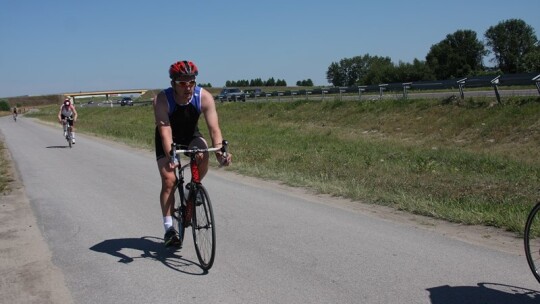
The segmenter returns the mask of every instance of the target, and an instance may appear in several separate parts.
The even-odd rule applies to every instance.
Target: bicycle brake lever
[[[227,157],[228,153],[228,142],[227,140],[223,140],[222,142],[222,146],[220,150],[222,153],[222,161],[220,161],[219,168],[223,167],[226,162]]]
[[[178,162],[176,148],[176,144],[172,143],[171,145],[170,158],[170,163],[174,165],[175,164]]]
[[[228,147],[228,142],[227,140],[223,140],[222,143],[221,152],[225,153],[223,154],[226,155]]]

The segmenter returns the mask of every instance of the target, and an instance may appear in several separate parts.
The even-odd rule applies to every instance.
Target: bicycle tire
[[[66,138],[68,142],[69,148],[72,148],[72,144],[71,131],[68,130],[70,129],[68,129]]]
[[[538,202],[533,208],[529,214],[527,220],[525,227],[524,234],[524,242],[525,250],[527,261],[532,272],[534,276],[540,284],[540,202]]]
[[[66,139],[68,143],[69,148],[72,148],[72,131],[70,130],[71,126],[69,122],[66,119],[66,124],[64,125],[66,134]]]
[[[174,211],[172,215],[174,228],[177,230],[180,241],[180,247],[182,247],[183,242],[185,234],[185,228],[182,218],[183,220],[184,207],[182,203],[183,199],[183,193],[180,192],[183,191],[181,184],[177,184],[174,188]]]
[[[195,194],[195,203],[192,221],[192,231],[196,252],[201,268],[208,270],[212,267],[215,258],[216,244],[216,237],[214,217],[210,198],[206,189],[202,185],[198,185]]]

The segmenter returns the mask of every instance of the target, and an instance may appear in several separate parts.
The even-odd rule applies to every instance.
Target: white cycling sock
[[[166,232],[173,226],[172,217],[173,216],[167,216],[163,217],[163,222],[164,228]]]
[[[74,132],[71,133],[72,135],[73,140],[75,137],[75,133]]]

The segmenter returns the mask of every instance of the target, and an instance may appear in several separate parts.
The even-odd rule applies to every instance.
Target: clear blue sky
[[[198,81],[217,87],[224,86],[227,80],[267,78],[285,79],[290,86],[301,80],[311,78],[316,85],[327,85],[325,75],[329,65],[342,59],[366,54],[390,57],[394,63],[425,59],[430,47],[456,31],[462,29],[475,31],[480,40],[484,40],[484,32],[501,21],[514,18],[522,19],[535,29],[536,35],[540,36],[540,0],[501,1],[467,0],[370,1],[350,0],[316,1],[294,0],[250,1],[196,0],[191,1],[171,0],[93,0],[89,1],[65,0],[0,0],[0,97],[51,94],[78,91],[120,89],[161,88],[169,85],[167,70],[172,62],[185,59],[195,61],[200,71]]]

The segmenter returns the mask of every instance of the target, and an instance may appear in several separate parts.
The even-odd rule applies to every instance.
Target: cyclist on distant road
[[[65,121],[68,120],[70,124],[70,126],[72,137],[72,143],[75,144],[75,140],[74,125],[77,119],[78,115],[76,110],[73,104],[69,98],[66,98],[63,103],[58,114],[58,118],[59,122],[63,125],[67,122]],[[66,136],[65,132],[64,134],[64,138]]]
[[[18,112],[17,108],[15,106],[13,109],[13,119],[16,121],[17,120]]]
[[[174,170],[178,165],[170,156],[172,142],[190,147],[207,148],[208,144],[198,129],[198,120],[202,112],[207,124],[213,147],[221,147],[223,139],[218,120],[218,116],[212,95],[202,87],[196,86],[196,77],[198,73],[198,69],[192,61],[178,61],[170,66],[169,72],[171,87],[161,91],[155,99],[153,104],[156,124],[155,133],[155,145],[157,164],[161,179],[160,203],[162,212],[165,232],[164,240],[165,246],[181,246],[177,231],[173,227],[172,217],[174,206],[174,195],[173,190],[176,180]],[[201,180],[208,171],[209,153],[201,153],[197,156]],[[228,166],[231,162],[231,154],[227,153],[226,157],[220,152],[216,152],[216,158],[220,164]],[[188,214],[191,210],[188,203]]]

